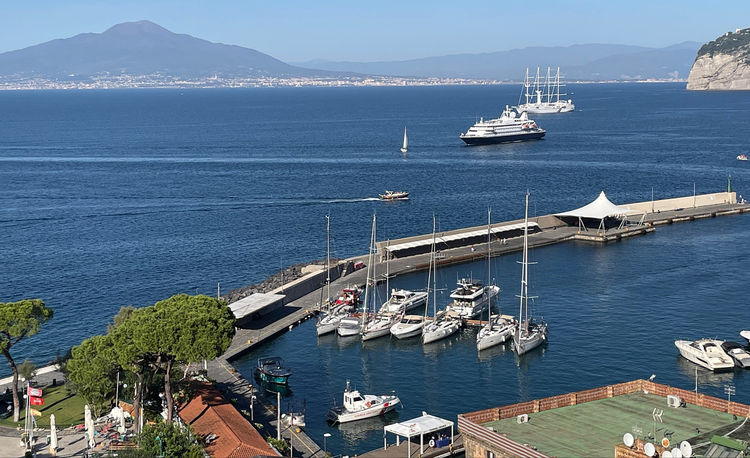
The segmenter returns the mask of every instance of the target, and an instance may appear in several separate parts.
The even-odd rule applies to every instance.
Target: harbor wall
[[[285,294],[284,304],[287,304],[323,287],[326,281],[326,272],[324,268],[318,271],[308,274],[293,281],[283,285],[268,293]],[[353,261],[343,261],[330,267],[330,279],[333,281],[355,270]]]
[[[666,211],[672,211],[696,207],[724,204],[737,204],[737,192],[720,192],[718,193],[704,194],[693,196],[665,199],[619,205],[631,210],[631,215]]]

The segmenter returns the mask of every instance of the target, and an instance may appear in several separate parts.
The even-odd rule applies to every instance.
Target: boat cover
[[[423,412],[422,416],[406,421],[385,426],[384,430],[400,436],[410,438],[415,436],[426,435],[453,426],[454,422],[430,415]]]
[[[626,207],[621,207],[614,204],[607,198],[603,190],[598,197],[592,202],[580,208],[563,213],[554,214],[555,216],[596,219],[600,220],[609,217],[622,218],[632,211]]]

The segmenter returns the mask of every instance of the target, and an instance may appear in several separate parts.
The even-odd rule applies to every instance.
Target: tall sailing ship
[[[519,99],[518,109],[523,111],[536,114],[565,113],[574,111],[575,105],[571,99],[561,100],[561,96],[567,95],[560,92],[561,85],[560,78],[560,70],[558,66],[555,77],[551,75],[551,71],[548,66],[546,79],[540,78],[540,69],[537,67],[536,75],[532,84],[527,67],[526,71],[526,75],[522,92],[521,97],[525,96],[525,103],[521,104]]]

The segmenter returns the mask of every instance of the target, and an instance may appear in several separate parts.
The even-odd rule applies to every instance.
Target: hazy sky
[[[174,31],[213,41],[250,47],[286,61],[301,61],[316,59],[365,61],[405,59],[445,54],[487,52],[526,47],[594,43],[612,43],[661,47],[685,41],[708,41],[727,31],[750,26],[750,0],[631,0],[511,1],[432,1],[386,0],[364,1],[204,0],[7,0],[2,3],[0,22],[0,53],[59,38],[66,38],[82,32],[101,32],[120,22],[148,19]]]

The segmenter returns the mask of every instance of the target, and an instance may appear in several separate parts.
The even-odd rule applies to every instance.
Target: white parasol
[[[58,446],[58,439],[57,435],[56,426],[55,415],[51,413],[50,418],[50,453],[54,456],[56,456],[56,450]]]

